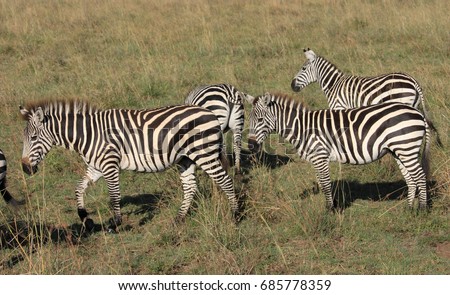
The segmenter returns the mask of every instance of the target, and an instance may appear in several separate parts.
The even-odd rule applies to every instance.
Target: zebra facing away
[[[429,129],[426,120],[418,110],[404,104],[396,103],[388,103],[346,110],[324,110],[310,111],[301,104],[288,97],[267,93],[249,101],[253,106],[250,116],[248,144],[251,151],[257,151],[262,143],[270,133],[275,132],[291,143],[296,149],[300,157],[312,163],[316,171],[319,184],[325,195],[328,209],[333,209],[333,201],[329,168],[329,162],[336,161],[341,163],[360,164],[370,163],[380,158],[389,152],[393,155],[406,181],[408,189],[407,202],[411,209],[417,189],[419,194],[419,209],[427,209],[427,200],[426,181],[429,169]],[[422,158],[423,169],[419,161],[419,155],[424,135],[425,139],[424,154]]]
[[[38,165],[54,145],[78,152],[88,166],[86,172],[76,189],[78,215],[87,229],[91,230],[95,224],[88,216],[84,203],[84,194],[89,183],[95,182],[103,176],[106,182],[114,215],[110,220],[109,230],[114,231],[122,220],[120,209],[119,169],[133,170],[141,172],[160,172],[174,164],[179,164],[184,198],[176,220],[181,222],[185,217],[197,188],[195,176],[195,165],[199,166],[218,184],[228,197],[233,212],[236,216],[238,206],[232,180],[224,169],[221,161],[222,153],[222,133],[217,119],[211,111],[195,106],[173,106],[150,110],[107,109],[103,110],[97,109],[84,102],[74,101],[49,101],[29,105],[25,108],[20,106],[20,111],[27,124],[24,130],[22,164],[24,172],[28,174],[35,173]]]
[[[336,110],[352,108],[377,104],[387,102],[396,102],[403,103],[418,109],[420,102],[422,105],[423,113],[431,129],[436,132],[438,145],[442,145],[438,134],[432,122],[428,119],[422,89],[416,80],[410,75],[403,73],[391,73],[370,77],[364,77],[349,75],[345,74],[329,61],[322,57],[315,54],[310,48],[303,50],[307,60],[290,84],[293,91],[298,92],[311,83],[318,82],[327,99],[329,107]]]
[[[231,130],[233,134],[233,148],[235,156],[235,166],[237,171],[240,172],[240,159],[242,135],[244,124],[244,99],[252,99],[253,97],[238,90],[230,84],[214,84],[210,85],[200,86],[192,90],[185,99],[185,104],[201,106],[208,109],[214,113],[219,120],[222,131],[225,132]]]

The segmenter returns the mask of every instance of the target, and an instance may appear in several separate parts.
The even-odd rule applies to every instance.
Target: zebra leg
[[[111,205],[114,213],[113,217],[109,219],[109,223],[108,232],[112,233],[117,231],[117,227],[122,224],[122,219],[120,205],[120,199],[121,199],[119,183],[119,167],[115,165],[109,165],[107,169],[104,173],[104,177],[107,184]]]
[[[403,157],[399,157],[399,159],[396,159],[398,164],[407,183],[408,189],[408,205],[411,209],[413,206],[413,202],[417,189],[419,194],[419,209],[422,210],[427,209],[428,206],[427,201],[426,176],[418,160],[418,157],[410,158]]]
[[[191,205],[194,196],[197,190],[197,186],[195,174],[195,163],[190,160],[186,158],[179,163],[179,169],[181,174],[180,177],[184,194],[183,200],[180,208],[177,214],[176,223],[180,223],[184,221],[187,213]]]
[[[226,172],[218,158],[214,160],[200,164],[199,165],[213,180],[224,192],[227,195],[234,218],[237,220],[239,219],[238,212],[238,203],[235,194],[233,182],[230,176]]]
[[[399,167],[408,187],[407,200],[408,207],[412,209],[417,187],[408,170],[405,166],[400,159],[396,158],[395,159]]]
[[[94,227],[94,223],[92,219],[88,218],[88,214],[85,208],[84,201],[85,190],[91,182],[94,183],[102,176],[101,172],[89,166],[86,171],[85,175],[79,183],[75,191],[77,204],[78,214],[84,226],[88,231],[92,231]]]
[[[326,208],[329,210],[334,210],[334,204],[332,195],[331,184],[330,172],[329,165],[329,161],[325,159],[321,159],[313,162],[314,167],[316,171],[316,173],[318,180],[319,185],[325,195],[326,199]]]

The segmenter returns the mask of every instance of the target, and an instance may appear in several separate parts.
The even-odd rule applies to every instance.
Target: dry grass
[[[0,57],[1,147],[9,161],[9,190],[19,199],[25,199],[28,203],[17,211],[0,203],[0,272],[8,274],[398,274],[449,274],[448,253],[449,236],[448,217],[450,188],[449,141],[450,112],[448,78],[450,74],[448,36],[450,4],[446,1],[368,1],[263,1],[100,1],[0,1]],[[173,170],[158,174],[121,173],[124,224],[119,235],[109,235],[100,230],[88,236],[81,235],[74,197],[75,184],[84,172],[84,164],[78,156],[62,149],[53,150],[41,165],[40,172],[31,178],[23,175],[20,165],[23,122],[19,119],[18,104],[50,97],[84,98],[101,107],[149,108],[180,103],[191,89],[201,84],[227,82],[255,96],[267,91],[290,92],[290,81],[304,61],[303,47],[310,47],[348,73],[367,75],[396,71],[408,72],[419,80],[425,92],[428,110],[440,132],[445,147],[432,146],[432,173],[436,186],[432,192],[434,207],[430,214],[416,215],[407,211],[401,193],[405,186],[399,170],[391,160],[364,166],[332,165],[332,176],[338,189],[350,203],[343,213],[331,215],[325,212],[323,194],[314,195],[311,190],[315,176],[311,166],[295,157],[289,162],[284,156],[285,144],[274,144],[271,150],[281,156],[270,155],[258,164],[246,158],[244,175],[235,177],[235,184],[245,202],[245,219],[236,226],[231,221],[228,203],[207,177],[200,173],[200,192],[193,211],[184,225],[174,226],[172,221],[181,202],[182,194],[177,172]],[[101,181],[87,191],[86,204],[99,225],[111,216],[105,183]],[[313,108],[326,107],[326,101],[318,86],[314,84],[297,95]]]

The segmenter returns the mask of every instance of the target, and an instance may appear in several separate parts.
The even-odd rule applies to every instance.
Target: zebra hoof
[[[313,182],[313,185],[312,190],[313,194],[319,194],[320,190],[319,185],[317,182]]]
[[[244,218],[243,214],[239,213],[240,212],[237,212],[233,213],[233,219],[235,223],[235,224],[239,224]]]
[[[419,204],[419,205],[418,209],[419,213],[429,213],[431,210],[430,206],[429,206],[426,204]]]
[[[185,216],[183,216],[177,215],[177,216],[174,221],[175,225],[183,224],[185,221]]]
[[[117,234],[118,233],[117,228],[113,228],[109,227],[108,228],[107,232],[110,234]]]
[[[95,225],[92,219],[88,218],[86,218],[83,224],[86,231],[88,232],[92,232],[94,228]]]
[[[121,225],[122,221],[121,217],[116,216],[109,219],[109,223],[108,232],[111,233],[117,233],[117,227]]]

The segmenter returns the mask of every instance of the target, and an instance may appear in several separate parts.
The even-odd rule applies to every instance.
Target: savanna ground
[[[384,274],[450,274],[449,195],[449,113],[450,2],[437,0],[418,1],[204,1],[81,1],[0,1],[0,145],[8,159],[8,186],[11,193],[26,203],[17,210],[0,202],[0,272],[6,274]],[[232,222],[226,198],[203,173],[199,171],[199,192],[193,209],[185,223],[176,227],[172,224],[183,195],[176,169],[157,174],[121,173],[121,185],[124,222],[118,234],[106,234],[99,226],[111,217],[106,186],[102,179],[87,191],[86,206],[98,225],[95,233],[81,236],[74,195],[75,185],[84,173],[84,164],[77,155],[62,149],[53,149],[40,167],[40,172],[30,178],[22,173],[20,163],[24,122],[19,119],[18,106],[31,101],[50,98],[82,98],[99,107],[150,108],[181,103],[188,92],[198,85],[227,82],[254,96],[270,91],[284,92],[308,103],[311,108],[327,108],[326,100],[317,84],[310,86],[300,93],[291,93],[290,82],[305,60],[302,50],[308,46],[333,62],[345,72],[361,75],[371,75],[395,71],[407,72],[419,80],[424,90],[428,110],[441,135],[445,147],[432,146],[433,209],[427,214],[417,214],[406,209],[404,181],[393,159],[387,155],[382,161],[364,166],[332,165],[332,176],[336,190],[343,198],[343,213],[327,214],[323,194],[311,191],[316,177],[311,165],[286,152],[290,148],[274,137],[266,154],[257,160],[244,153],[244,174],[234,176],[236,190],[244,204],[244,218],[237,226]]]

